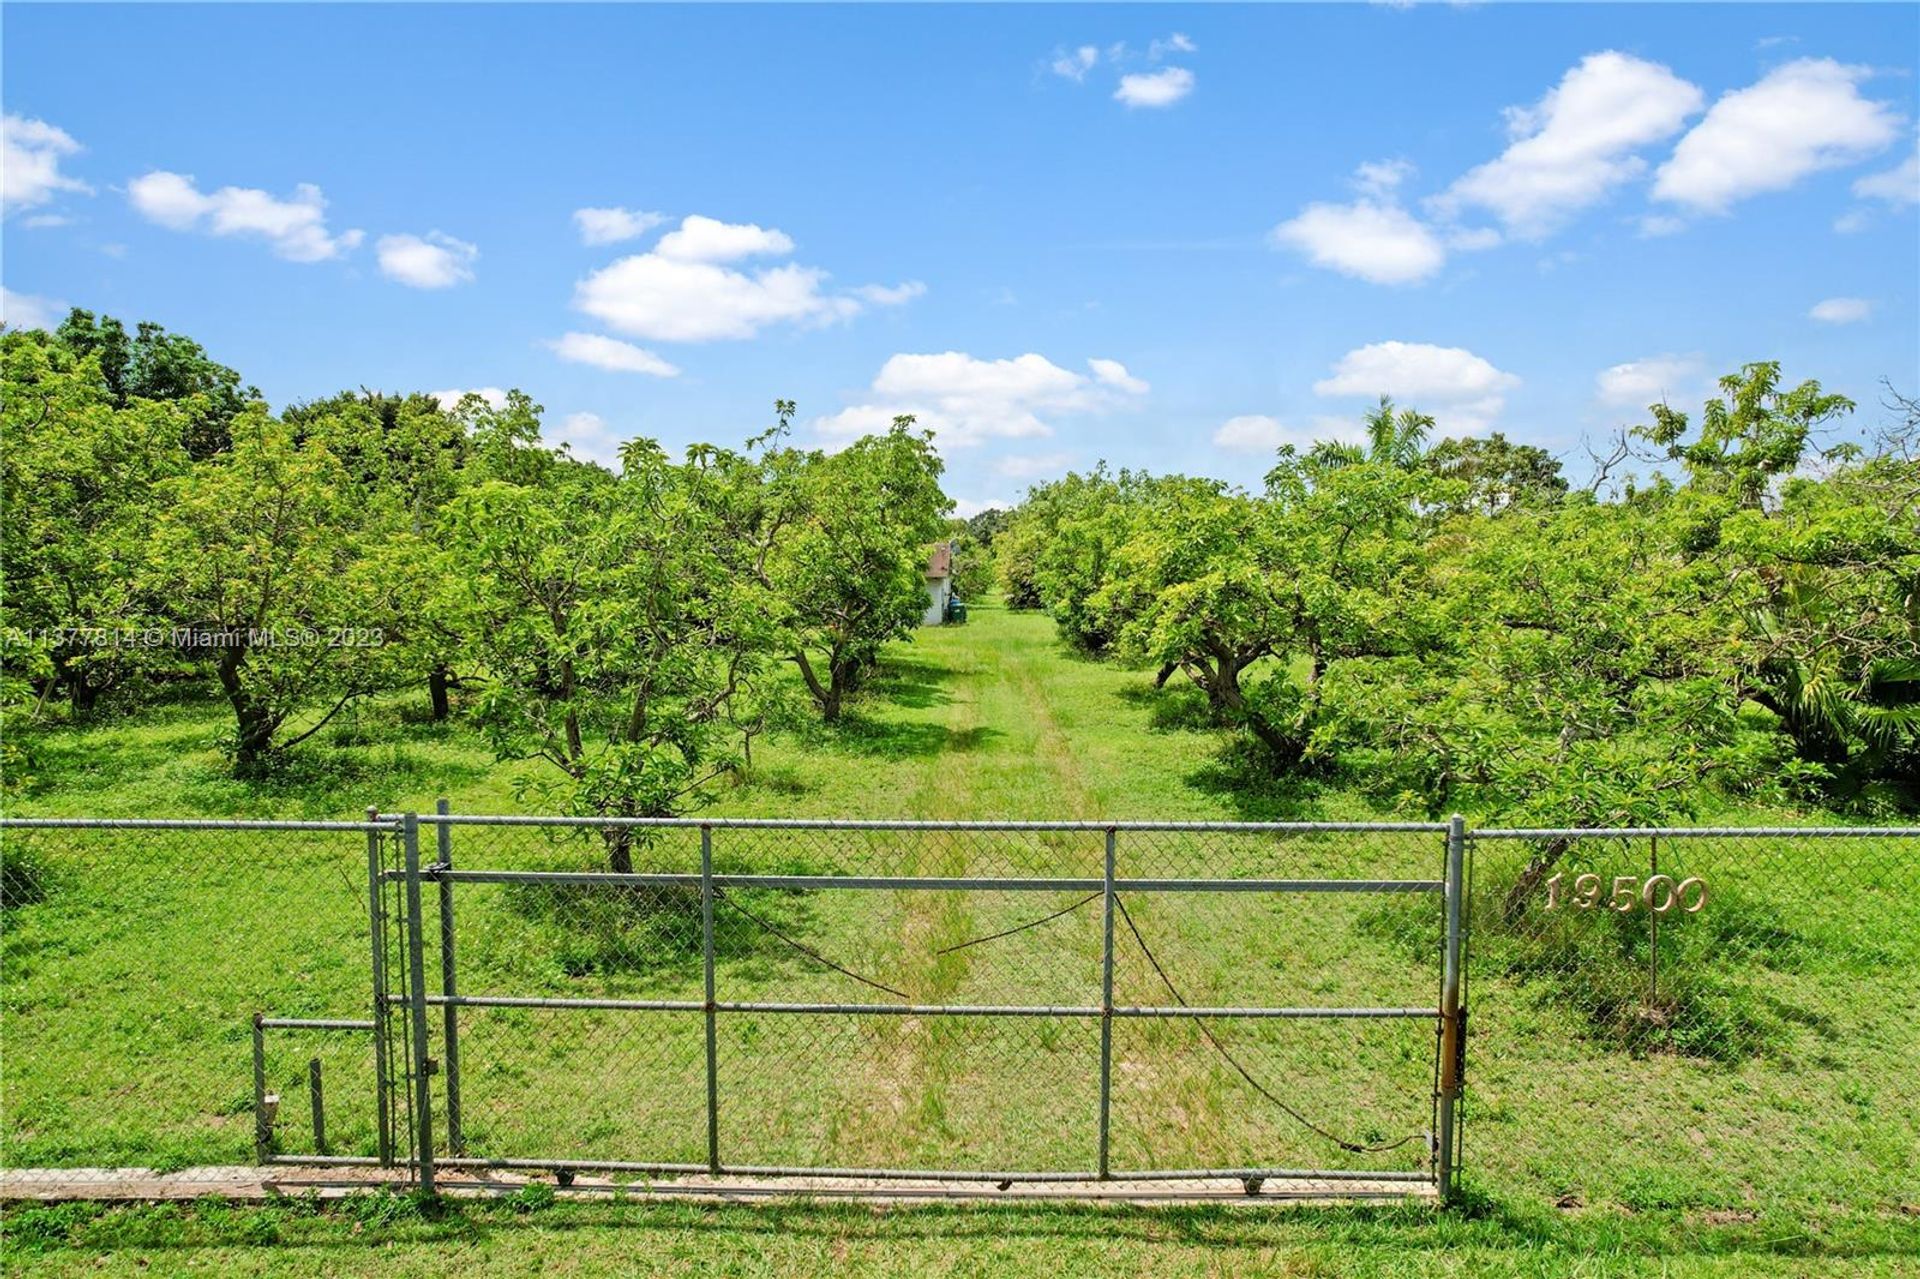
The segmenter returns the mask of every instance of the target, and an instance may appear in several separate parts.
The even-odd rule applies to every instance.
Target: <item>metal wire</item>
[[[1397,1149],[1417,1139],[1421,1134],[1410,1134],[1390,1143],[1371,1145],[1351,1142],[1319,1125],[1291,1106],[1258,1081],[1248,1070],[1220,1041],[1203,1020],[1193,1019],[1192,1023],[1215,1052],[1234,1069],[1250,1087],[1306,1129],[1351,1153],[1383,1153]],[[1145,940],[1122,899],[1115,897],[1115,903],[1131,935],[1171,996],[1184,1008],[1189,1002],[1175,985]]]
[[[936,956],[949,954],[981,944],[1017,934],[1040,926],[1053,920],[1074,912],[1103,896],[1103,891],[1096,891],[1070,905],[1042,917],[1007,929],[942,948],[933,952]]]
[[[837,972],[865,985],[896,996],[905,1001],[912,1002],[912,997],[905,992],[858,973],[828,958],[812,948],[796,940],[733,899],[731,895],[716,891],[714,895],[717,900],[731,908],[786,945]]]

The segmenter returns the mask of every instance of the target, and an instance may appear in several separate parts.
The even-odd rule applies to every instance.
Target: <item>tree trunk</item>
[[[216,674],[235,714],[237,731],[236,776],[249,776],[258,772],[272,754],[272,736],[277,726],[271,714],[250,695],[241,676],[246,650],[236,646],[221,649]]]
[[[432,712],[432,719],[436,722],[446,721],[450,713],[449,698],[449,671],[444,665],[433,667],[429,674],[429,690]]]
[[[602,828],[603,841],[607,849],[609,870],[616,874],[629,874],[633,872],[632,850],[633,828],[628,826],[613,826]]]
[[[799,650],[793,657],[814,700],[821,710],[824,722],[835,723],[840,717],[844,688],[838,675],[839,663],[829,659],[829,682],[825,684],[821,682],[805,652]]]
[[[1551,841],[1534,855],[1508,892],[1503,903],[1503,920],[1510,925],[1515,922],[1529,899],[1538,889],[1571,846],[1571,840],[1560,838]]]
[[[833,721],[839,718],[846,694],[857,684],[861,671],[860,665],[851,659],[842,659],[830,662],[828,687],[829,705],[826,717]]]
[[[1290,771],[1299,764],[1305,753],[1305,742],[1301,736],[1286,731],[1249,709],[1239,683],[1241,664],[1229,657],[1221,656],[1211,667],[1202,663],[1207,676],[1203,685],[1215,707],[1246,727],[1271,754],[1280,772]]]

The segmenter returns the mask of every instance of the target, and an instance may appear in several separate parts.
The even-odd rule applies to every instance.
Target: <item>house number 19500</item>
[[[1565,892],[1565,876],[1557,873],[1547,881],[1546,909],[1557,909],[1563,904],[1586,910],[1606,908],[1625,913],[1643,908],[1659,916],[1677,909],[1688,914],[1698,913],[1707,903],[1708,888],[1703,878],[1691,877],[1676,881],[1667,875],[1657,874],[1644,878],[1633,875],[1614,876],[1609,895],[1601,877],[1593,873],[1583,873],[1573,879],[1570,893]]]

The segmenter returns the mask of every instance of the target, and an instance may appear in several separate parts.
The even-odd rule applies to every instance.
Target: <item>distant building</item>
[[[947,619],[949,602],[953,595],[953,542],[935,544],[930,553],[925,572],[928,600],[922,625],[942,625]]]

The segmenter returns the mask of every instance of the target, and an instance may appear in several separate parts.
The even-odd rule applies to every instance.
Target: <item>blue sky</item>
[[[1861,400],[1860,429],[1878,421],[1879,380],[1920,387],[1920,175],[1915,174],[1920,12],[1915,6],[669,7],[63,7],[14,4],[5,8],[6,319],[17,324],[71,303],[192,334],[280,404],[341,389],[524,388],[548,409],[549,433],[603,458],[626,436],[737,441],[766,424],[776,396],[799,400],[802,439],[829,444],[905,410],[935,426],[963,511],[1094,460],[1257,482],[1278,442],[1342,433],[1381,390],[1436,414],[1453,431],[1498,429],[1569,457],[1661,395],[1695,405],[1713,374],[1766,357]]]

